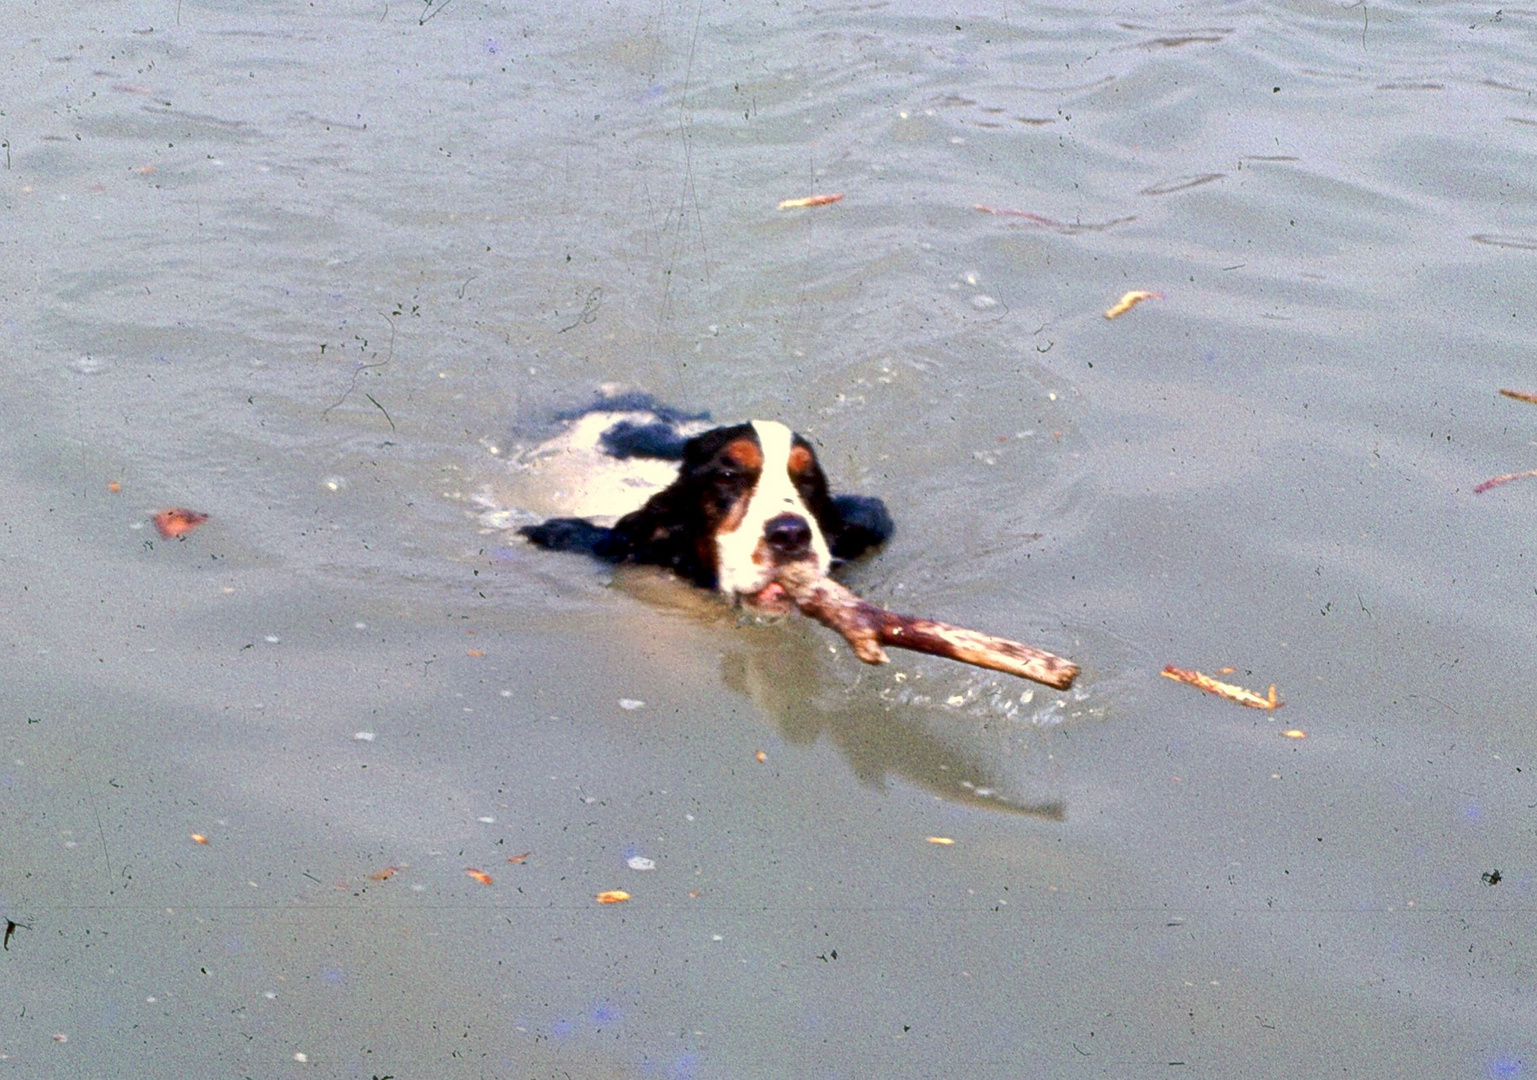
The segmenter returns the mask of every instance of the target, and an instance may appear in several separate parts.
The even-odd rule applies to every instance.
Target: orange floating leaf
[[[182,537],[207,521],[208,514],[184,508],[167,508],[156,513],[152,519],[157,529],[164,538],[169,539]]]
[[[464,869],[465,874],[483,885],[489,886],[494,883],[494,879],[488,874],[476,868],[468,867]]]
[[[204,835],[199,833],[193,833],[190,837],[193,842],[202,845],[207,845],[209,842],[208,838]]]
[[[506,862],[516,864],[521,864],[525,862],[531,854],[530,850],[518,855],[508,857]]]
[[[476,658],[483,657],[487,654],[482,650],[476,649],[470,649],[465,652],[467,656]]]
[[[119,493],[121,490],[121,485],[119,481],[114,480],[109,482],[107,486],[110,493]]]
[[[621,903],[631,899],[631,894],[623,890],[609,890],[598,893],[595,897],[596,902],[603,904],[608,904]]]
[[[1525,402],[1537,404],[1537,393],[1527,392],[1510,389],[1500,389],[1499,393],[1504,396]]]
[[[1285,703],[1278,701],[1274,684],[1270,686],[1268,696],[1264,697],[1244,688],[1219,681],[1197,671],[1182,669],[1170,665],[1165,667],[1161,674],[1165,677],[1193,685],[1203,690],[1253,708],[1273,710]]]
[[[1300,729],[1290,729],[1280,733],[1285,737],[1296,739],[1303,739],[1307,737],[1306,732]]]
[[[1163,299],[1163,295],[1157,292],[1142,290],[1135,290],[1124,293],[1117,303],[1104,312],[1105,319],[1114,319],[1125,313],[1144,300],[1153,299]]]
[[[767,762],[767,755],[765,751],[759,750],[754,755],[756,761],[761,764]]]
[[[778,205],[778,209],[783,210],[819,206],[835,203],[845,198],[843,193],[834,193],[782,200]]]
[[[1485,481],[1473,488],[1473,493],[1478,494],[1515,480],[1537,476],[1537,469],[1499,475]]]
[[[943,846],[950,846],[955,844],[954,839],[948,837],[938,836],[930,836],[926,838],[928,843]]]
[[[396,866],[386,866],[380,870],[368,875],[368,880],[377,882],[387,880],[399,872],[403,868]]]

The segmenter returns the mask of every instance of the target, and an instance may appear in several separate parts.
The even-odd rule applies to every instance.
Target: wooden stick
[[[1528,470],[1519,472],[1504,474],[1494,477],[1479,484],[1473,488],[1473,493],[1480,494],[1493,488],[1510,482],[1519,479],[1537,476],[1537,470]]]
[[[1069,688],[1080,669],[1068,660],[1014,641],[931,620],[893,613],[857,596],[837,582],[818,574],[813,566],[795,563],[780,570],[778,580],[802,612],[843,635],[859,659],[869,664],[880,664],[890,661],[883,645],[932,654],[1030,679],[1063,691]]]

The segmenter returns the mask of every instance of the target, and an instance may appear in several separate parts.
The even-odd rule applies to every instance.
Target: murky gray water
[[[1472,493],[1484,478],[1537,466],[1537,407],[1495,393],[1537,387],[1530,346],[1537,275],[1537,13],[1462,5],[1196,4],[1124,17],[1108,7],[938,12],[923,4],[779,5],[114,3],[18,6],[0,72],[0,333],[6,390],[0,401],[0,915],[17,923],[0,958],[0,1068],[17,1076],[599,1077],[1530,1076],[1537,1067],[1533,686],[1537,479]],[[1078,659],[1085,677],[1067,696],[930,659],[864,670],[819,626],[749,627],[673,582],[536,552],[485,525],[483,502],[506,503],[507,459],[608,382],[730,419],[779,417],[814,439],[837,486],[886,498],[900,535],[850,580],[887,605],[1019,637]],[[1157,677],[1170,662],[1281,692],[1282,711],[1251,711]],[[148,516],[182,504],[212,517],[183,541],[160,539]],[[1136,288],[1163,293],[1113,322],[1101,313]],[[779,199],[832,191],[840,204],[779,212]]]

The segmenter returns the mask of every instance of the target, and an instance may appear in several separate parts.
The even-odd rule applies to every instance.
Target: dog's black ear
[[[889,539],[895,532],[894,523],[883,501],[879,498],[853,495],[840,495],[832,497],[832,506],[838,517],[838,525],[829,539],[832,556],[840,560],[852,560]]]
[[[537,546],[555,551],[574,552],[595,555],[604,555],[613,530],[579,518],[557,518],[548,520],[540,524],[521,527],[518,531]]]
[[[617,561],[633,562],[670,568],[679,575],[705,588],[713,588],[715,584],[714,569],[701,560],[699,540],[705,533],[701,519],[699,494],[680,482],[656,494],[641,508],[621,518],[614,527],[610,536],[595,551],[599,556]]]

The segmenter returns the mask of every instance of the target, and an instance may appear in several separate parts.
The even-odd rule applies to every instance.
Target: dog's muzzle
[[[788,564],[816,559],[812,528],[809,522],[799,514],[786,512],[769,519],[764,526],[762,534],[762,549],[766,549],[769,564],[776,568]],[[776,616],[787,614],[794,606],[787,592],[776,580],[771,579],[766,585],[755,592],[739,594],[739,602],[757,615]]]

